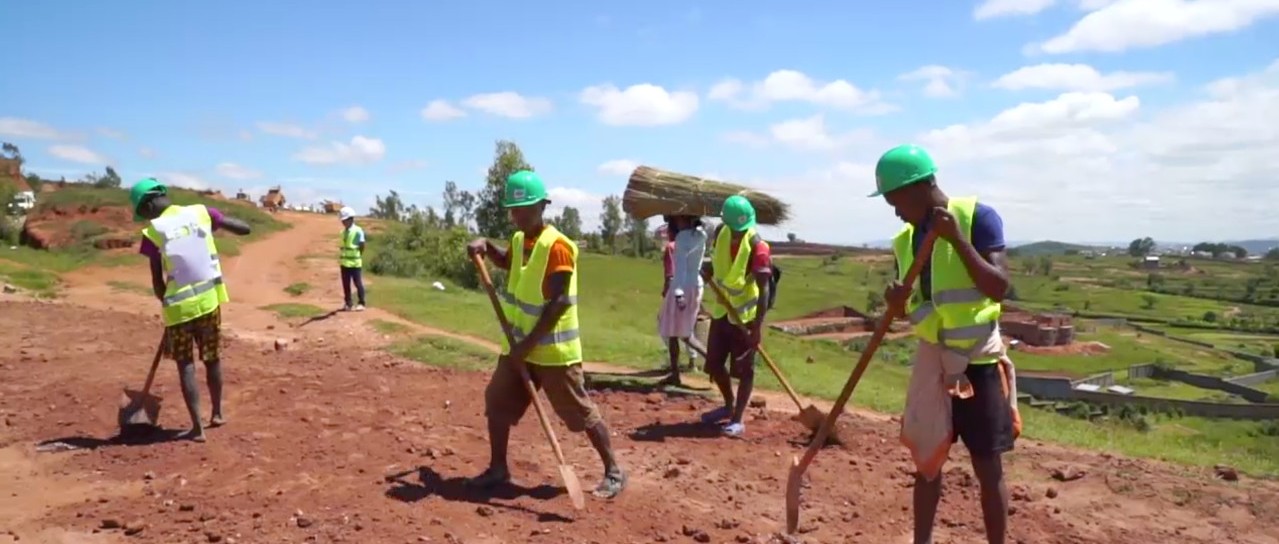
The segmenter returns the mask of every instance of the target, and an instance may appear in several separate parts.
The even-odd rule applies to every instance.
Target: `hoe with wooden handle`
[[[800,411],[795,418],[811,431],[817,431],[828,416],[815,406],[811,404],[805,407],[798,395],[775,362],[765,350],[762,342],[753,348],[762,357],[789,397]],[[729,301],[721,286],[717,284],[711,276],[703,271],[704,282],[711,287],[722,307],[725,308],[733,322],[742,323],[741,318],[737,311]],[[829,433],[829,438],[832,443],[840,443],[837,432]]]
[[[893,321],[905,308],[890,305],[881,318],[874,332],[830,413],[826,418],[801,458],[793,457],[786,484],[786,512],[787,534],[795,534],[798,528],[801,486],[804,473],[824,444],[827,436],[835,426],[836,420],[848,401]],[[902,283],[909,288],[915,283],[927,258],[931,253],[936,237],[936,230],[927,235]]]
[[[585,498],[580,482],[572,468],[567,463],[559,443],[556,437],[533,384],[525,361],[510,361],[520,372],[522,380],[543,430],[557,459],[560,475],[574,508],[580,510],[585,507]],[[510,346],[514,346],[515,342],[508,322],[482,256],[474,255],[472,260],[479,273],[481,281],[489,297],[502,329]]]

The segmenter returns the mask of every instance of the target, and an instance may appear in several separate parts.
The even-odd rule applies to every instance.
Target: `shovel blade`
[[[801,485],[802,481],[802,473],[799,466],[799,459],[796,457],[792,457],[787,479],[785,491],[786,513],[786,531],[788,535],[796,534],[798,528]]]
[[[811,431],[817,433],[824,423],[827,415],[815,406],[809,405],[794,417]],[[839,436],[837,427],[832,427],[828,433],[824,445],[841,445],[842,441]]]
[[[141,393],[137,391],[125,390],[120,400],[120,407],[118,413],[118,421],[119,427],[122,432],[128,429],[140,427],[153,427],[157,426],[161,398],[154,395]]]
[[[585,508],[585,496],[579,480],[577,476],[571,467],[567,465],[559,465],[561,479],[564,484],[573,506],[577,510],[581,510]]]

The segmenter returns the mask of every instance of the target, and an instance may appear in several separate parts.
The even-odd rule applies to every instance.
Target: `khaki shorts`
[[[573,364],[569,366],[546,366],[527,364],[534,386],[544,391],[554,411],[571,432],[580,432],[600,422],[601,418],[596,406],[589,397],[585,385],[585,376],[581,364]],[[513,426],[520,420],[529,407],[530,399],[517,368],[503,356],[499,360],[485,391],[486,417]]]

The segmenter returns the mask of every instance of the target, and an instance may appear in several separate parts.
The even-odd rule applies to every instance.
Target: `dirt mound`
[[[434,369],[373,352],[331,346],[303,337],[282,351],[232,338],[225,344],[228,426],[210,430],[208,444],[167,441],[127,445],[113,442],[115,403],[122,387],[142,380],[159,325],[157,320],[67,305],[0,302],[0,344],[10,347],[0,362],[0,513],[12,541],[64,542],[103,538],[142,542],[433,542],[444,543],[565,542],[769,542],[783,525],[785,465],[803,446],[804,429],[779,413],[755,411],[746,440],[727,440],[693,421],[712,404],[703,400],[607,391],[596,395],[613,430],[615,447],[631,478],[628,490],[613,503],[589,499],[586,511],[574,512],[557,485],[554,463],[531,416],[515,429],[510,453],[516,484],[485,496],[463,487],[461,478],[478,473],[487,457],[481,392],[486,375]],[[1273,543],[1279,520],[1272,506],[1279,503],[1273,484],[1258,481],[1218,482],[1208,473],[1094,454],[1072,453],[1023,441],[1008,461],[1012,510],[1010,542],[1061,543],[1230,542]],[[801,542],[904,542],[910,530],[911,467],[896,440],[896,423],[847,416],[849,447],[824,451],[807,474]],[[960,446],[948,470],[936,537],[939,542],[983,543],[977,487]],[[584,439],[556,426],[569,458],[588,487],[598,480],[601,467]],[[161,423],[176,428],[187,422],[171,364],[165,364],[155,391],[165,399]]]
[[[1110,352],[1111,348],[1104,343],[1093,341],[1088,342],[1075,342],[1066,345],[1052,346],[1035,346],[1024,343],[1019,343],[1016,348],[1017,351],[1034,354],[1051,355],[1102,355]]]
[[[40,249],[56,249],[83,243],[88,243],[100,249],[131,247],[138,240],[138,227],[132,220],[132,215],[127,207],[106,204],[86,203],[62,204],[39,205],[28,217],[24,226],[23,237],[27,244]]]

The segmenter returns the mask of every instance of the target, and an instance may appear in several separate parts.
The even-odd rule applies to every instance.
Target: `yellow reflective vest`
[[[363,233],[362,228],[357,225],[353,225],[349,228],[344,228],[341,233],[340,240],[339,263],[341,267],[348,268],[362,268],[362,255],[358,243]]]
[[[934,245],[929,265],[931,274],[931,299],[925,301],[918,288],[913,291],[907,306],[907,312],[916,336],[922,340],[968,356],[979,343],[984,342],[995,329],[1002,311],[1001,304],[980,292],[956,250],[950,243],[938,238]],[[914,226],[908,223],[893,239],[893,248],[898,270],[898,280],[902,281],[915,259]],[[950,198],[947,210],[956,218],[960,233],[970,238],[977,198]],[[969,364],[988,364],[996,362],[997,358],[974,360]]]
[[[162,307],[162,316],[167,327],[194,320],[212,312],[229,299],[223,280],[217,249],[213,236],[212,220],[207,208],[199,204],[188,206],[171,205],[141,231],[160,251],[166,286]]]
[[[570,249],[575,266],[566,293],[568,308],[559,319],[552,330],[538,341],[538,345],[528,354],[527,363],[545,366],[568,366],[582,361],[577,298],[578,273],[577,269],[578,245],[548,224],[539,236],[526,263],[524,233],[518,230],[512,237],[508,251],[510,265],[506,286],[502,291],[503,311],[512,328],[512,335],[517,342],[523,340],[533,329],[549,302],[543,292],[550,251],[557,240],[562,240]],[[510,346],[503,335],[503,353],[509,354]]]
[[[757,315],[760,301],[760,289],[750,269],[750,262],[753,247],[752,243],[758,239],[755,229],[748,229],[741,237],[735,259],[731,257],[732,241],[732,233],[730,229],[721,227],[716,237],[712,255],[713,281],[723,290],[730,303],[736,310],[742,321],[736,324],[743,325],[753,322]],[[711,310],[712,317],[716,319],[723,318],[729,314],[722,304],[714,304]]]

